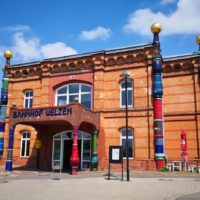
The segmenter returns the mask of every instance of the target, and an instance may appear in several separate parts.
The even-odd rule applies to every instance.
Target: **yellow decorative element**
[[[34,147],[36,148],[34,149],[39,149],[37,150],[41,149],[42,145],[42,141],[38,139],[36,139]]]
[[[162,29],[160,24],[158,23],[154,23],[153,25],[152,23],[151,29],[152,33],[157,33],[161,32]]]
[[[199,44],[200,46],[200,35],[196,37],[196,41],[198,45]]]
[[[12,57],[12,51],[8,50],[5,50],[4,53],[4,57],[7,59],[11,59]]]

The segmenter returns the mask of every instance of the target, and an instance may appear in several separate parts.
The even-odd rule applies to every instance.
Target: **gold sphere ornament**
[[[13,55],[12,56],[12,51],[8,50],[5,50],[4,53],[4,57],[7,59],[11,59]]]
[[[152,33],[157,33],[161,32],[162,29],[160,24],[158,23],[154,23],[153,25],[152,23],[151,30]]]
[[[196,38],[197,45],[198,43],[200,46],[200,36],[199,34]]]

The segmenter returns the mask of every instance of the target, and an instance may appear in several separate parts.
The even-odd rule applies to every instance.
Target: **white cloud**
[[[26,25],[23,25],[19,24],[15,26],[9,26],[5,28],[5,30],[13,32],[24,31],[29,31],[30,29],[30,27]]]
[[[167,4],[174,3],[178,0],[161,0],[161,4],[166,5]]]
[[[148,35],[151,34],[150,29],[151,24],[155,23],[153,22],[158,22],[162,24],[163,30],[162,34],[168,35],[173,34],[196,34],[200,32],[200,28],[199,24],[200,20],[200,14],[199,10],[200,6],[200,1],[198,0],[179,0],[177,3],[177,9],[172,13],[168,15],[161,12],[154,13],[149,9],[142,9],[138,10],[131,14],[128,20],[128,22],[123,28],[125,32],[136,33],[144,35]]]
[[[64,56],[75,54],[77,54],[77,51],[71,47],[62,42],[58,42],[46,44],[42,45],[39,38],[37,37],[26,37],[23,31],[20,31],[18,32],[13,33],[12,38],[12,46],[8,47],[2,46],[0,46],[0,49],[9,49],[13,51],[13,55],[12,62],[28,62],[41,59],[48,58]],[[20,29],[15,29],[18,30]]]
[[[19,60],[26,61],[32,60],[35,59],[39,59],[40,57],[40,43],[39,39],[34,37],[29,39],[26,39],[24,36],[23,32],[18,32],[14,34],[13,39],[13,44],[14,44],[12,48],[13,50],[13,52]]]
[[[48,58],[55,57],[64,56],[68,55],[77,54],[77,51],[72,48],[68,46],[64,43],[60,42],[55,42],[57,43],[53,43],[41,46],[41,53],[44,58]]]
[[[97,28],[90,30],[85,30],[80,33],[79,38],[82,40],[94,40],[99,38],[100,39],[105,40],[109,38],[111,34],[111,30],[110,29],[99,26]]]

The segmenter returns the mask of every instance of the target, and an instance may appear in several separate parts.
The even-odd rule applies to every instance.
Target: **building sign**
[[[123,159],[122,152],[122,146],[110,146],[109,149],[109,162],[112,163],[122,163]]]
[[[38,118],[43,117],[60,116],[72,115],[72,108],[70,107],[56,107],[54,108],[48,108],[32,109],[16,110],[14,110],[12,114],[12,118],[16,119],[21,118],[19,119],[28,118],[32,118],[36,117]]]

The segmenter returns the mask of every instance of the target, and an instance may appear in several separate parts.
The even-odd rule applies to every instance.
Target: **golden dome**
[[[196,38],[197,45],[198,43],[200,46],[200,36],[199,34]]]
[[[12,52],[9,50],[5,50],[4,53],[4,57],[7,59],[11,59],[12,57]]]
[[[152,23],[151,29],[152,33],[159,33],[162,29],[161,30],[161,25],[158,23],[154,23],[153,25]]]

